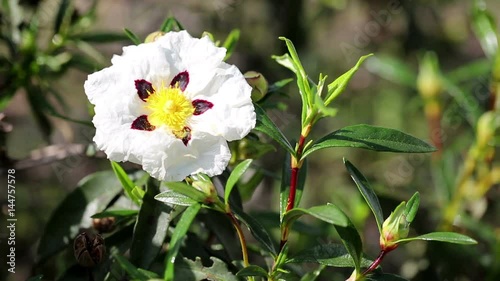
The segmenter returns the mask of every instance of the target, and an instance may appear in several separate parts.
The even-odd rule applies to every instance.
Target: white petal
[[[200,99],[206,100],[213,103],[213,107],[202,114],[191,118],[192,129],[222,136],[229,141],[240,139],[247,135],[255,125],[256,117],[251,99],[251,88],[247,83],[240,71],[234,66],[223,63],[217,69],[216,74],[209,85],[201,91],[190,96],[191,100]]]

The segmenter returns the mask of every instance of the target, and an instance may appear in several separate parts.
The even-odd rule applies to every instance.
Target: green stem
[[[243,232],[239,223],[234,215],[231,211],[227,212],[226,215],[230,218],[231,222],[235,228],[240,241],[243,259],[244,266],[247,267],[249,266],[248,253],[246,242]]]

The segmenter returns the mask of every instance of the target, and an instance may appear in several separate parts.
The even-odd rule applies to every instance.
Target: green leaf
[[[248,159],[244,161],[243,161],[237,165],[231,173],[226,184],[225,189],[224,199],[226,204],[227,205],[229,201],[229,195],[230,195],[233,188],[241,177],[249,167],[252,163],[252,159]]]
[[[199,214],[200,221],[204,222],[208,231],[214,234],[218,241],[222,244],[224,251],[226,251],[229,259],[234,260],[241,260],[241,247],[234,227],[228,218],[227,215],[221,212],[210,209],[208,209],[203,212]]]
[[[477,77],[482,77],[488,75],[491,71],[491,61],[488,59],[478,59],[469,63],[463,64],[452,70],[447,73],[446,76],[452,83],[459,83],[472,80],[477,79]]]
[[[367,70],[374,74],[379,76],[394,83],[406,86],[411,88],[416,89],[417,74],[414,70],[409,67],[407,63],[395,57],[387,56],[382,56],[378,55],[371,58],[366,62],[366,66]]]
[[[496,54],[498,47],[499,42],[498,40],[495,20],[491,13],[486,9],[486,3],[482,0],[475,0],[473,9],[472,14],[472,23],[473,29],[475,33],[478,38],[482,48],[484,52],[489,58],[493,58]]]
[[[384,220],[383,213],[377,196],[374,191],[371,187],[368,181],[360,171],[350,162],[344,158],[344,163],[347,170],[356,184],[360,192],[370,208],[375,217],[379,232],[382,233],[382,227]]]
[[[150,279],[148,275],[141,271],[124,257],[120,255],[117,251],[114,251],[111,255],[116,262],[127,274],[130,278],[132,280],[137,280],[146,281]]]
[[[419,207],[420,199],[419,192],[415,192],[415,193],[406,204],[404,215],[406,219],[407,222],[409,223],[413,222]]]
[[[175,28],[180,31],[180,30],[184,30],[184,28],[180,23],[175,17],[169,17],[163,22],[159,30],[166,33],[171,31]]]
[[[257,276],[262,277],[267,279],[268,277],[267,271],[261,267],[256,265],[250,265],[246,267],[237,272],[236,276],[238,277],[242,277]]]
[[[295,208],[285,213],[283,220],[283,224],[291,226],[295,220],[306,214],[310,215],[328,223],[336,225],[347,226],[349,222],[345,214],[336,206],[333,204],[329,203],[326,205],[315,206],[308,209],[299,208]]]
[[[190,206],[199,202],[177,192],[170,190],[166,191],[156,195],[155,199],[166,204],[170,204],[182,206]]]
[[[86,177],[79,182],[76,189],[69,193],[53,212],[47,223],[39,244],[37,254],[37,260],[41,263],[51,256],[64,249],[71,243],[73,238],[79,233],[79,229],[91,227],[92,222],[91,215],[100,212],[119,194],[122,189],[119,182],[110,170],[93,174]]]
[[[276,250],[273,241],[271,237],[267,231],[256,219],[249,215],[245,213],[239,208],[232,205],[231,207],[233,211],[239,220],[245,224],[252,234],[256,240],[260,242],[269,253],[276,255]]]
[[[210,266],[203,266],[201,259],[197,257],[195,261],[185,258],[176,263],[175,274],[175,281],[197,281],[201,280],[220,281],[238,281],[239,279],[229,271],[225,263],[219,259],[215,257],[209,257],[214,263]]]
[[[71,39],[85,41],[91,43],[110,43],[120,41],[126,41],[130,39],[126,34],[110,32],[96,32],[92,33],[87,33],[79,34],[72,36],[71,35]]]
[[[255,130],[259,131],[267,135],[273,139],[290,153],[295,156],[295,152],[291,145],[287,139],[280,130],[267,115],[263,109],[258,105],[254,104],[257,117],[256,125]]]
[[[171,191],[173,191],[188,197],[189,198],[197,202],[202,203],[210,203],[208,202],[207,201],[208,195],[205,194],[192,186],[187,184],[183,182],[163,182],[164,185]],[[167,191],[157,195],[157,200],[163,196],[168,196],[168,195]]]
[[[288,79],[283,79],[276,82],[270,85],[269,84],[268,93],[272,93],[276,92],[280,90],[295,79],[291,78],[286,78]]]
[[[282,173],[282,177],[280,191],[280,221],[283,221],[283,217],[286,211],[290,191],[291,171],[292,173],[291,164],[291,158],[290,154],[286,154],[285,159],[283,163]],[[305,184],[307,172],[308,163],[307,159],[303,163],[302,167],[299,171],[296,189],[294,208],[299,206],[303,192]]]
[[[160,251],[166,236],[170,223],[175,215],[174,209],[167,205],[155,200],[155,195],[159,193],[159,182],[153,178],[149,178],[147,185],[147,191],[144,197],[135,226],[130,249],[130,259],[132,263],[138,267],[149,269],[151,265]]]
[[[357,273],[360,273],[361,264],[362,260],[362,242],[358,232],[350,220],[347,217],[348,221],[348,226],[342,226],[336,225],[334,226],[342,241],[342,242],[352,258]]]
[[[335,80],[327,86],[327,95],[325,99],[324,105],[327,106],[337,97],[344,91],[348,84],[351,79],[358,70],[362,63],[369,57],[374,54],[371,54],[360,57],[355,66],[345,73],[340,76]]]
[[[110,161],[113,170],[117,178],[118,178],[122,185],[126,194],[136,205],[140,206],[142,202],[142,200],[134,195],[132,191],[135,187],[135,185],[132,181],[127,174],[119,164],[113,161]]]
[[[436,151],[436,149],[427,143],[419,139],[397,130],[363,124],[345,127],[329,134],[318,140],[308,149],[303,153],[302,160],[313,152],[321,149],[333,147],[351,147],[360,148],[378,151],[393,152],[416,153],[423,153]]]
[[[344,246],[340,244],[321,244],[304,250],[300,252],[294,256],[286,260],[285,263],[317,263],[325,266],[340,267],[356,267],[353,259]],[[361,267],[367,267],[371,265],[371,261],[363,258],[361,262]]]
[[[451,243],[468,245],[477,244],[477,241],[465,235],[457,233],[451,232],[434,232],[426,234],[415,237],[402,239],[397,240],[396,243],[400,243],[413,241],[418,240],[431,241],[435,241]]]
[[[130,30],[126,28],[124,28],[124,31],[126,35],[131,41],[133,44],[138,45],[142,43],[138,36]]]
[[[224,56],[224,61],[230,58],[232,54],[239,39],[240,35],[240,30],[236,29],[233,29],[224,41],[223,46],[227,51],[225,57]]]
[[[397,275],[391,274],[381,273],[378,273],[374,274],[370,274],[363,280],[370,281],[408,281],[408,280],[404,278]]]
[[[120,218],[131,217],[137,215],[139,211],[137,210],[124,209],[118,210],[119,209],[115,210],[109,210],[92,215],[91,218],[98,218],[115,217]]]
[[[174,265],[177,255],[182,244],[183,239],[186,235],[189,228],[195,217],[201,208],[201,204],[193,204],[185,210],[176,226],[171,238],[169,251],[167,253],[165,261],[166,267],[165,265],[164,280],[169,281],[174,280]]]
[[[59,7],[56,16],[54,26],[54,33],[56,34],[60,32],[61,31],[61,27],[66,16],[68,12],[68,9],[70,5],[70,1],[68,0],[63,0],[59,3]]]

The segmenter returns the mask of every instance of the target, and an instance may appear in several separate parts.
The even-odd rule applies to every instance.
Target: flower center
[[[173,132],[180,131],[185,127],[187,119],[192,116],[195,110],[190,99],[189,101],[177,85],[173,87],[165,87],[163,84],[154,94],[149,96],[146,100],[147,104],[146,106],[151,112],[148,117],[150,124],[157,127],[164,125],[168,126]]]

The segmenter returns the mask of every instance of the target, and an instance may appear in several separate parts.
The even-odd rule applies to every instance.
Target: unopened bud
[[[438,97],[442,91],[443,87],[440,73],[439,68],[438,60],[436,54],[432,52],[427,52],[422,60],[420,64],[420,68],[419,73],[417,79],[417,88],[421,96],[425,99],[434,99]]]
[[[500,126],[500,118],[495,116],[495,112],[490,111],[483,114],[479,119],[477,125],[477,137],[478,147],[484,147],[489,144],[494,137],[496,129]]]
[[[380,244],[381,248],[385,250],[389,249],[393,249],[397,247],[397,240],[402,239],[407,237],[409,232],[409,226],[410,222],[406,220],[405,211],[406,206],[406,202],[402,202],[391,214],[384,222],[382,228],[382,232],[380,238]]]
[[[106,249],[105,250],[104,239],[98,234],[94,235],[86,232],[82,232],[75,238],[73,247],[74,249],[74,254],[76,259],[79,264],[85,267],[92,267],[100,263],[104,260]]]
[[[207,200],[212,202],[205,202],[208,203],[213,203],[217,197],[217,193],[215,187],[209,177],[199,177],[195,178],[191,185],[198,190],[207,195]]]
[[[267,93],[268,89],[268,83],[266,79],[261,73],[254,71],[249,71],[244,74],[244,76],[248,84],[252,87],[251,98],[253,102],[256,102],[263,98]]]
[[[151,33],[146,37],[145,42],[146,43],[150,43],[155,41],[161,37],[166,33],[161,31],[157,31],[152,33]]]

